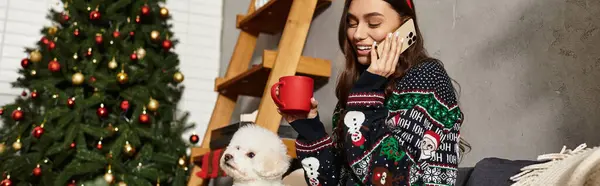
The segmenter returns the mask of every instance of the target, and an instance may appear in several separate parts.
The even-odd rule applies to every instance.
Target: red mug
[[[281,112],[288,113],[308,113],[311,108],[311,98],[313,97],[314,81],[312,78],[304,76],[284,76],[279,79],[279,82],[275,83],[271,88],[271,95],[276,105],[280,108]],[[279,96],[276,95],[276,90],[279,86]]]

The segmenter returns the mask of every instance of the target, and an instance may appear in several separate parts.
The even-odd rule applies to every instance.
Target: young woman
[[[282,114],[299,134],[296,142],[297,154],[304,167],[307,184],[318,186],[349,185],[454,185],[457,177],[457,166],[462,148],[459,136],[463,116],[458,106],[452,83],[440,61],[427,56],[416,20],[415,9],[412,0],[347,0],[340,24],[339,43],[346,57],[345,69],[339,78],[336,90],[336,95],[339,101],[334,112],[333,119],[334,132],[331,138],[327,133],[318,116],[316,99],[312,99],[313,108],[308,115],[302,116]],[[403,53],[399,52],[400,48],[408,42],[393,32],[409,19],[414,19],[417,37],[414,44]]]

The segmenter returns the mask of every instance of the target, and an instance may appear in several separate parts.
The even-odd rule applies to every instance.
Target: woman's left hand
[[[277,108],[278,113],[289,123],[291,123],[297,120],[302,119],[313,119],[317,117],[318,113],[318,102],[314,97],[310,99],[311,103],[311,107],[310,111],[306,114],[288,114],[281,112],[280,108]],[[277,96],[278,94],[278,88],[277,90]]]
[[[371,61],[370,65],[367,69],[368,72],[382,76],[386,78],[394,74],[399,58],[404,39],[402,36],[402,38],[398,37],[398,33],[393,34],[389,33],[385,40],[379,46],[375,41],[371,49]]]

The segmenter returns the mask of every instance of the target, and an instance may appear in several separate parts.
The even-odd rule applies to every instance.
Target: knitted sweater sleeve
[[[408,172],[408,180],[396,182],[391,185],[403,185],[408,181],[412,184],[437,185],[454,185],[456,178],[456,169],[458,162],[458,131],[461,114],[457,106],[450,82],[441,64],[434,62],[427,62],[410,69],[404,77],[396,82],[396,89],[386,102],[385,91],[386,78],[368,72],[364,72],[352,89],[347,102],[347,112],[343,120],[347,128],[346,142],[345,147],[348,153],[348,161],[353,173],[364,183],[368,185],[390,181],[389,175],[376,170],[390,170],[394,175],[403,174],[401,170]],[[406,164],[398,163],[399,159],[393,160],[397,157],[407,157],[411,163],[410,168]]]
[[[305,174],[305,180],[309,185],[320,186],[335,186],[339,184],[341,179],[342,165],[338,152],[331,137],[326,132],[323,124],[319,119],[319,115],[315,118],[311,119],[299,119],[289,124],[299,133],[295,143],[297,158],[301,161]],[[337,108],[333,115],[334,121],[337,116]]]

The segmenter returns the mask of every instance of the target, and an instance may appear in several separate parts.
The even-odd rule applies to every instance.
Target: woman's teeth
[[[371,48],[371,46],[358,46],[356,47],[360,50],[370,50]]]

